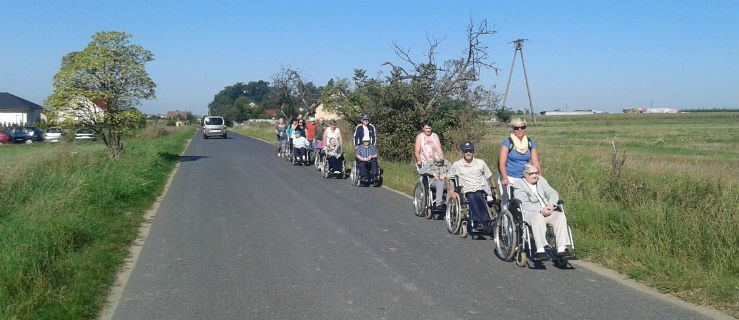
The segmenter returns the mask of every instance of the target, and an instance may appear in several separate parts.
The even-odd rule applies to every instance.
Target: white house
[[[0,126],[13,124],[24,125],[30,125],[41,121],[43,107],[37,104],[6,92],[0,92]]]

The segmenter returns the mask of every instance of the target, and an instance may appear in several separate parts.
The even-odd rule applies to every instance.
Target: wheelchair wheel
[[[425,206],[424,217],[429,220],[433,218],[434,214],[434,208],[432,204],[433,200],[433,195],[429,192],[425,192],[426,198],[424,202]]]
[[[329,175],[328,161],[325,161],[320,171],[322,171],[324,179],[327,179]]]
[[[360,180],[359,175],[357,171],[358,169],[357,170],[356,160],[350,172],[351,185],[352,184],[354,186],[359,186]]]
[[[517,253],[515,261],[516,265],[520,267],[524,267],[527,266],[527,257],[525,252],[522,251]]]
[[[460,237],[465,238],[469,235],[469,232],[466,221],[462,221],[461,224]]]
[[[494,232],[495,250],[499,258],[505,261],[511,261],[516,253],[517,241],[517,228],[514,222],[512,214],[506,209],[498,214],[498,218],[495,225]],[[525,257],[525,253],[519,252],[521,254]]]
[[[447,227],[447,231],[452,234],[459,234],[462,222],[461,217],[461,206],[460,202],[459,197],[452,199],[450,199],[446,209],[445,220]]]
[[[414,212],[417,217],[425,216],[424,215],[426,208],[426,202],[427,202],[425,189],[423,183],[420,181],[415,184],[414,189],[414,197],[413,201],[414,207]]]

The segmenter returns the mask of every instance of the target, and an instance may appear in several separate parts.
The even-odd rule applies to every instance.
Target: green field
[[[142,222],[143,213],[162,191],[164,185],[188,139],[193,136],[194,128],[173,130],[159,127],[146,130],[134,137],[126,140],[126,158],[116,162],[110,161],[107,153],[101,143],[67,143],[0,146],[0,319],[95,319],[105,301],[107,292],[124,260]]]
[[[739,233],[739,113],[637,114],[537,117],[537,125],[532,125],[530,118],[527,133],[536,140],[545,176],[559,192],[567,204],[569,221],[573,230],[579,258],[595,262],[628,275],[651,286],[701,305],[711,305],[735,317],[739,316]],[[385,185],[410,195],[416,178],[413,164],[383,161]],[[478,143],[476,156],[485,160],[494,171],[501,140],[510,134],[510,128],[503,125],[491,125],[489,134]],[[274,138],[268,125],[244,126],[235,130],[272,142]],[[446,158],[455,161],[460,155],[455,146],[444,145]],[[345,123],[340,125],[346,140],[352,131]],[[407,147],[410,155],[413,146],[410,140]]]

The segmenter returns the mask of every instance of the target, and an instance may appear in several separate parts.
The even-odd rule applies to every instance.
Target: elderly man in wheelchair
[[[471,141],[466,141],[461,146],[461,150],[463,154],[463,158],[456,161],[452,166],[449,174],[450,178],[446,180],[447,188],[450,192],[450,198],[455,199],[458,197],[457,192],[451,183],[452,177],[458,183],[465,201],[467,205],[469,218],[466,229],[470,232],[484,233],[492,235],[493,218],[487,200],[487,195],[493,195],[492,191],[490,187],[495,185],[493,175],[484,160],[480,159],[474,157],[474,147]]]
[[[511,183],[513,199],[509,204],[510,212],[517,211],[521,213],[523,220],[530,228],[536,250],[533,255],[538,261],[552,259],[555,263],[566,264],[566,259],[572,257],[574,248],[571,235],[558,193],[549,184],[546,179],[540,176],[540,171],[534,164],[528,163],[523,167],[524,178]],[[524,242],[518,244],[519,248],[506,248],[511,250],[502,249],[498,244],[499,251],[503,251],[503,256],[507,255],[511,257],[528,244],[528,230],[520,229],[526,224],[519,224],[518,230],[524,235],[519,234],[512,242]],[[547,236],[547,225],[552,226],[554,236],[556,240],[556,248],[550,248]],[[518,252],[517,263],[525,264],[525,254],[524,249]],[[512,214],[512,221],[519,220]],[[499,222],[499,229],[506,226]],[[532,248],[527,248],[530,254]],[[523,263],[518,262],[523,259]]]

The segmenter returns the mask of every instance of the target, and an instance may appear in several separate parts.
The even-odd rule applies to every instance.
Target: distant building
[[[341,118],[339,114],[337,113],[331,112],[327,112],[324,110],[324,106],[322,103],[315,107],[315,118],[317,119],[332,120],[337,120]]]
[[[190,115],[190,113],[191,112],[175,110],[177,111],[171,111],[167,112],[166,118],[169,119],[175,119],[179,116],[182,120],[187,120]]]
[[[264,112],[266,115],[273,119],[275,119],[277,114],[277,110],[273,109],[265,109]]]
[[[6,92],[0,92],[0,125],[18,124],[23,125],[36,123],[41,121],[43,107],[35,103]]]

